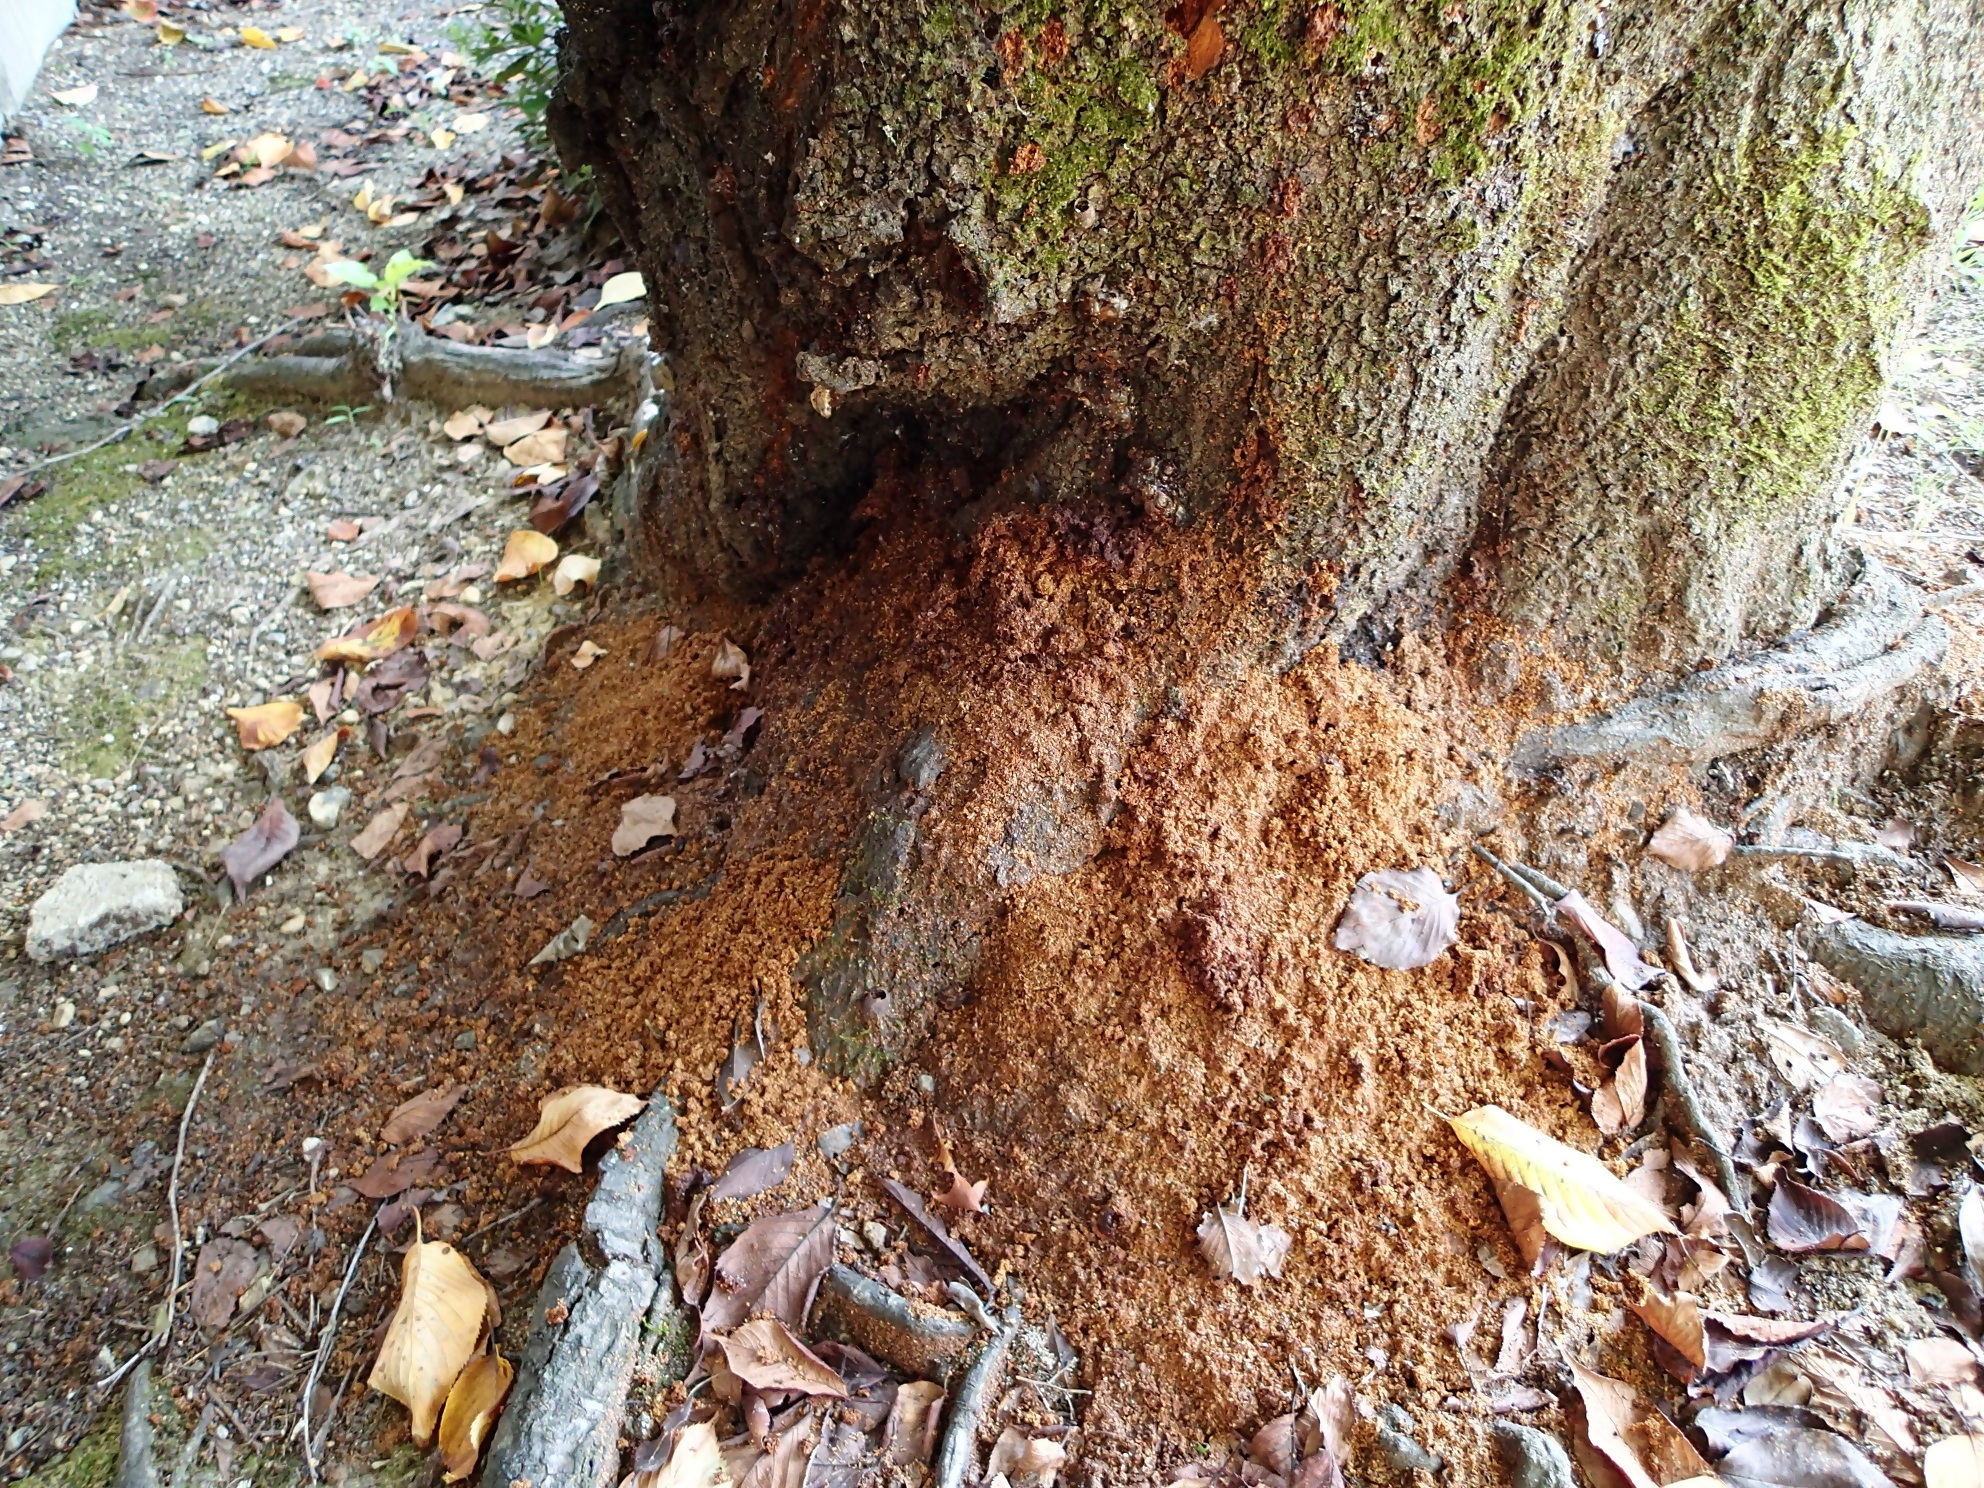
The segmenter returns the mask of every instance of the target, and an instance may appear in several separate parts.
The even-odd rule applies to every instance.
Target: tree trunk
[[[841,889],[820,921],[772,928],[808,998],[809,1035],[826,1068],[874,1081],[935,1030],[939,1103],[1020,1156],[1000,1176],[1076,1275],[1092,1276],[1141,1222],[1184,1237],[1216,1187],[1327,1145],[1359,1200],[1332,1220],[1409,1306],[1438,1227],[1395,1194],[1391,1129],[1433,1136],[1426,1101],[1465,1107],[1535,1052],[1495,1020],[1520,954],[1505,943],[1450,960],[1452,988],[1346,965],[1327,937],[1359,872],[1429,860],[1466,872],[1464,821],[1511,784],[1492,765],[1527,725],[1518,704],[1590,705],[1649,678],[1765,647],[1817,619],[1857,568],[1833,536],[1838,474],[1875,405],[1882,358],[1947,246],[1984,163],[1984,8],[1968,0],[1671,0],[1655,5],[1180,0],[1176,6],[951,0],[564,0],[569,26],[553,132],[569,161],[589,164],[647,279],[663,412],[641,449],[626,513],[640,564],[671,600],[726,619],[750,649],[766,731],[739,784],[725,883],[783,882],[784,862],[837,854]],[[1158,1324],[1096,1287],[1078,1319],[1104,1422],[1167,1409],[1149,1374]],[[1239,1367],[1169,1316],[1174,1365],[1223,1397],[1178,1429],[1224,1429],[1288,1384],[1281,1358]],[[1540,837],[1559,865],[1594,837],[1595,797]],[[1920,613],[1883,590],[1855,603],[1897,644]],[[1723,735],[1696,719],[1662,758],[1698,761]],[[1299,1296],[1358,1317],[1348,1279]],[[1447,1062],[1420,1084],[1412,1050],[1443,1039]],[[1798,654],[1860,662],[1839,632]],[[1711,676],[1804,675],[1798,660]],[[1747,693],[1742,726],[1779,716]],[[1360,1356],[1355,1326],[1325,1341]]]

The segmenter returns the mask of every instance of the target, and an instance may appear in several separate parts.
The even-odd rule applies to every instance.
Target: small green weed
[[[524,117],[523,133],[531,146],[542,151],[547,143],[544,119],[558,81],[557,39],[563,20],[555,0],[491,0],[481,8],[484,19],[451,28],[450,36],[472,60],[478,71],[493,81],[503,83]]]

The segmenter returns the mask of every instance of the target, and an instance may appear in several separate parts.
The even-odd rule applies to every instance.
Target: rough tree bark
[[[1404,631],[1456,617],[1515,627],[1623,684],[1764,645],[1814,621],[1853,571],[1832,534],[1837,477],[1876,400],[1881,361],[1984,168],[1984,8],[1969,0],[1673,0],[1660,4],[1239,0],[1009,0],[564,0],[569,26],[553,132],[569,160],[589,162],[647,277],[668,399],[639,469],[632,530],[644,564],[676,593],[756,600],[803,583],[856,540],[875,490],[912,462],[959,544],[1004,512],[1061,512],[1220,543],[1257,575],[1246,614],[1228,617],[1222,646],[1285,665],[1325,641],[1375,663]],[[1035,761],[1037,811],[1017,814],[974,862],[923,863],[913,801],[942,767],[944,730],[908,743],[857,841],[840,919],[812,971],[822,1007],[888,1004],[898,1023],[957,977],[988,906],[1009,883],[1083,859],[1109,815],[1108,771],[1174,683],[1215,663],[1168,647],[1159,601],[1125,636],[1115,722],[1083,720],[1065,758]],[[960,665],[959,692],[1002,684]]]

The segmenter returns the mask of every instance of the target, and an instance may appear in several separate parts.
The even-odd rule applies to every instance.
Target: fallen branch
[[[952,1402],[934,1472],[933,1488],[962,1488],[967,1478],[974,1475],[977,1438],[980,1422],[1002,1385],[1007,1356],[1020,1319],[1020,1309],[1016,1302],[1006,1308],[1002,1327],[983,1342]]]
[[[291,319],[258,340],[226,356],[211,370],[152,410],[135,417],[95,442],[72,451],[48,457],[15,473],[23,477],[84,456],[122,440],[144,424],[162,415],[168,408],[189,398],[222,374],[276,338],[303,322],[299,319]]]
[[[335,1341],[344,1302],[377,1224],[376,1211],[362,1235],[349,1262],[321,1334],[318,1349],[302,1393],[299,1422],[309,1476],[313,1483],[318,1479],[316,1452],[309,1429],[309,1421],[312,1396]]]
[[[199,1098],[221,1045],[217,1044],[210,1050],[190,1094],[180,1122],[174,1161],[169,1182],[168,1199],[172,1227],[173,1251],[170,1283],[166,1299],[166,1315],[155,1337],[157,1347],[162,1351],[168,1345],[176,1316],[176,1299],[179,1289],[184,1249],[184,1238],[180,1217],[178,1196],[188,1131]]]

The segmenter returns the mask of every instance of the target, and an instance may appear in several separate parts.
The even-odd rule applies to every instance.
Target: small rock
[[[473,1051],[477,1046],[477,1036],[474,1030],[465,1030],[456,1036],[453,1042],[453,1048],[458,1051]]]
[[[918,1075],[916,1083],[919,1091],[925,1094],[934,1094],[936,1087],[935,1076],[927,1071]]]
[[[857,1121],[835,1126],[822,1133],[818,1140],[818,1146],[823,1156],[832,1159],[842,1156],[863,1133],[862,1124]]]
[[[1444,1467],[1444,1459],[1438,1454],[1430,1452],[1409,1436],[1380,1424],[1376,1432],[1377,1441],[1381,1451],[1394,1471],[1401,1473],[1415,1472],[1440,1473]]]
[[[382,948],[367,948],[361,952],[359,960],[363,971],[367,976],[377,976],[387,956]]]
[[[66,1029],[73,1024],[77,1010],[75,1002],[67,999],[57,1000],[51,1022],[52,1028],[56,1030]]]
[[[902,782],[913,790],[926,790],[940,777],[948,762],[932,728],[925,725],[913,733],[900,751],[897,768]]]
[[[336,786],[313,793],[308,802],[307,809],[311,821],[322,830],[329,831],[337,825],[343,809],[351,800],[351,792],[346,787]]]
[[[32,959],[45,963],[72,957],[86,957],[173,921],[184,905],[175,874],[169,864],[156,859],[72,866],[31,908],[25,948]]]
[[[280,927],[280,933],[287,935],[294,935],[305,929],[307,925],[307,916],[301,913],[297,913],[284,920]]]
[[[879,1255],[886,1247],[888,1235],[886,1227],[878,1221],[870,1219],[862,1222],[860,1229],[861,1236],[868,1249]]]
[[[130,1271],[139,1274],[148,1274],[158,1268],[160,1258],[157,1246],[150,1244],[141,1246],[132,1253],[129,1262]]]
[[[1864,1047],[1864,1037],[1858,1027],[1844,1014],[1827,1004],[1815,1003],[1808,1011],[1807,1020],[1814,1031],[1829,1039],[1843,1052],[1849,1055],[1858,1055]]]
[[[1565,1449],[1555,1439],[1536,1429],[1508,1421],[1492,1421],[1489,1427],[1503,1459],[1512,1469],[1515,1488],[1574,1488],[1575,1481]]]
[[[181,1046],[181,1052],[190,1055],[205,1053],[219,1043],[225,1032],[224,1022],[217,1018],[200,1025],[190,1033]]]
[[[338,984],[338,980],[334,971],[328,967],[319,967],[315,973],[315,980],[320,989],[327,993],[336,992]]]
[[[78,1211],[84,1213],[90,1212],[113,1202],[121,1195],[123,1188],[122,1180],[117,1179],[108,1179],[95,1187],[78,1202]]]
[[[219,432],[220,422],[211,415],[200,414],[189,419],[186,428],[188,434],[192,436],[210,436]]]
[[[516,718],[514,712],[505,712],[497,718],[495,726],[498,733],[505,736],[513,735],[516,727]]]

